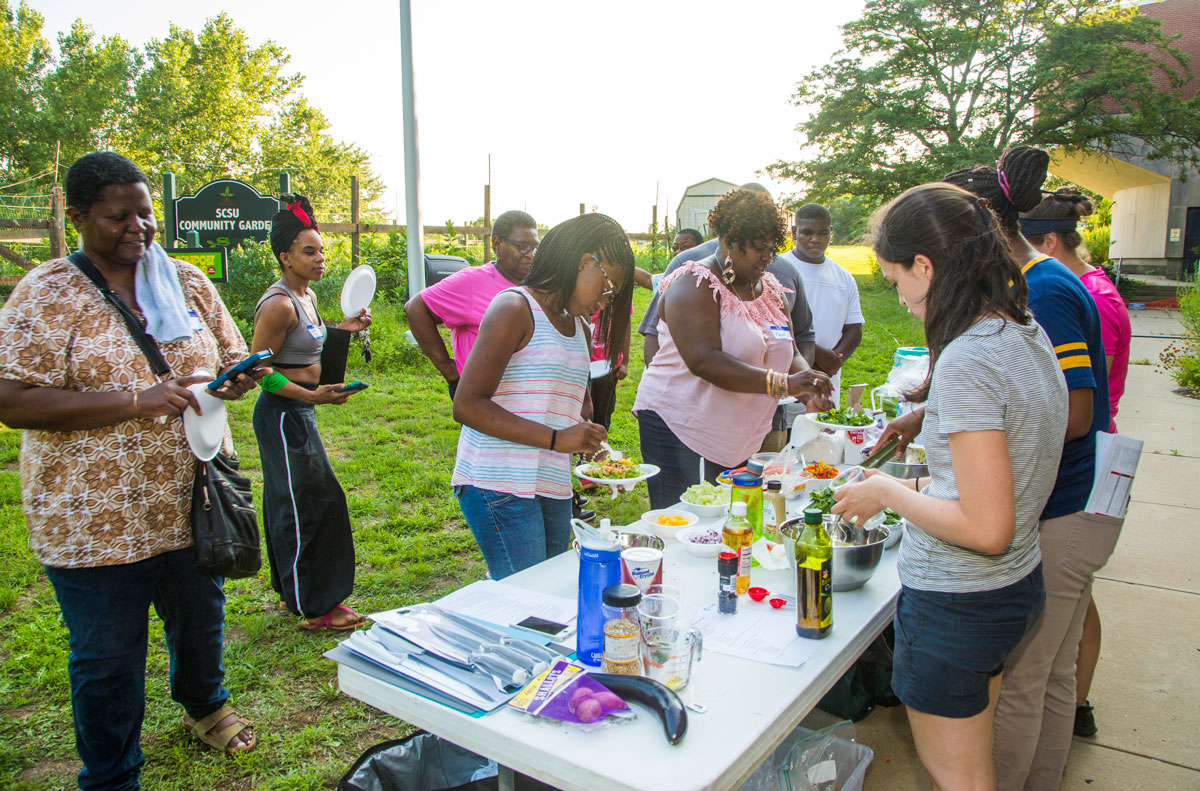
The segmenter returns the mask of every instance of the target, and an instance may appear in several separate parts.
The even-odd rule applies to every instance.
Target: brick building
[[[1120,261],[1124,272],[1151,272],[1179,279],[1195,272],[1200,244],[1200,171],[1184,169],[1173,163],[1150,160],[1140,154],[1135,140],[1131,154],[1107,156],[1099,153],[1071,154],[1055,153],[1052,158],[1051,172],[1114,200],[1110,258]],[[1139,6],[1140,13],[1160,20],[1166,36],[1180,36],[1172,45],[1189,56],[1194,77],[1182,90],[1190,98],[1200,91],[1200,0],[1166,0]],[[1156,80],[1166,89],[1166,77],[1160,73]]]

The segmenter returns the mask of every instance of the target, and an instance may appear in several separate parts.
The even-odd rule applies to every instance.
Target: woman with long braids
[[[930,477],[908,481],[870,470],[865,481],[838,490],[833,513],[864,520],[888,506],[909,521],[898,565],[902,587],[894,621],[896,637],[892,687],[906,707],[917,751],[935,789],[982,791],[995,788],[992,761],[993,719],[1008,658],[1041,612],[1044,596],[1037,528],[1039,516],[1053,487],[1067,421],[1067,394],[1049,338],[1027,311],[1025,283],[1005,237],[985,202],[958,187],[938,182],[912,188],[880,210],[873,223],[874,250],[883,276],[897,288],[901,304],[923,321],[932,363],[926,382],[906,397],[924,404],[924,441]]]
[[[465,518],[481,550],[492,579],[501,579],[568,549],[571,530],[571,453],[596,453],[607,434],[603,426],[590,422],[591,406],[587,396],[591,339],[585,318],[601,310],[595,331],[605,338],[611,364],[616,366],[628,328],[634,276],[634,259],[626,234],[615,221],[597,213],[570,218],[549,231],[536,251],[528,275],[520,286],[499,292],[483,317],[475,344],[463,370],[454,398],[453,417],[462,424],[452,482]]]
[[[1080,254],[1083,240],[1077,230],[1077,222],[1094,211],[1093,203],[1076,188],[1068,186],[1060,188],[1020,218],[1021,232],[1039,253],[1055,257],[1077,276],[1095,301],[1100,317],[1109,388],[1109,432],[1117,432],[1115,418],[1127,375],[1131,338],[1129,313],[1124,300],[1103,270],[1088,263]],[[1095,602],[1091,598],[1086,612],[1076,665],[1076,711],[1073,733],[1078,736],[1092,736],[1098,731],[1088,695],[1098,659],[1101,640],[1101,622]]]
[[[707,219],[718,238],[717,254],[679,267],[660,284],[658,351],[642,376],[633,408],[638,420],[643,460],[660,466],[661,473],[647,481],[652,508],[673,506],[688,487],[700,481],[700,459],[704,459],[704,479],[712,481],[719,472],[738,466],[762,446],[780,397],[790,396],[826,409],[832,388],[828,375],[812,370],[796,346],[783,285],[767,271],[786,235],[785,221],[769,195],[756,190],[738,189],[722,197]]]
[[[344,345],[350,332],[363,330],[372,324],[368,308],[331,326],[322,321],[311,285],[323,278],[325,267],[324,248],[309,200],[301,196],[286,196],[290,203],[272,219],[270,242],[281,269],[281,278],[267,289],[255,310],[252,350],[274,349],[270,364],[276,372],[264,379],[252,419],[263,465],[265,529],[272,586],[288,610],[304,617],[304,629],[350,630],[366,619],[341,603],[354,591],[354,547],[345,495],[334,474],[317,429],[314,407],[319,404],[345,404],[351,393],[339,391],[343,383],[321,384],[322,350],[334,332],[342,332]]]

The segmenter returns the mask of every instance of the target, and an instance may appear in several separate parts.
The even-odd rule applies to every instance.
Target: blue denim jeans
[[[224,607],[223,578],[198,571],[194,546],[161,554],[136,563],[88,568],[44,568],[56,595],[69,635],[70,652],[68,666],[77,751],[84,766],[77,779],[80,789],[123,791],[139,788],[139,776],[144,757],[139,742],[145,706],[145,678],[150,604],[163,621],[168,652],[171,696],[196,720],[217,711],[227,700],[222,659]]]
[[[660,467],[660,473],[648,479],[647,484],[650,503],[653,509],[667,508],[676,505],[687,488],[700,482],[699,468],[700,456],[681,442],[657,413],[647,410],[641,410],[637,413],[642,461]],[[716,484],[716,475],[729,468],[705,459],[705,480]]]
[[[453,487],[461,509],[486,561],[491,578],[499,580],[569,549],[571,534],[572,500],[568,498],[559,500],[540,496],[528,498],[467,485]]]

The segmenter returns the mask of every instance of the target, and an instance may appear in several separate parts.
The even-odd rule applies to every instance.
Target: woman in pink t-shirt
[[[1099,312],[1108,374],[1110,405],[1109,432],[1116,433],[1115,419],[1120,398],[1124,391],[1129,359],[1131,332],[1129,315],[1124,301],[1103,270],[1087,262],[1088,253],[1076,228],[1078,220],[1093,213],[1093,203],[1073,186],[1065,186],[1058,189],[1020,219],[1022,233],[1039,252],[1055,257],[1077,275],[1095,301]],[[1076,705],[1075,735],[1092,736],[1097,732],[1092,707],[1087,698],[1098,659],[1101,640],[1101,624],[1094,598],[1088,605],[1079,648],[1076,671]]]
[[[739,465],[760,447],[780,397],[790,395],[825,406],[832,389],[828,375],[811,370],[794,343],[782,284],[766,271],[786,233],[778,208],[766,193],[738,189],[724,196],[709,215],[709,224],[719,237],[717,255],[686,264],[667,276],[660,287],[659,350],[643,374],[632,411],[638,418],[642,460],[660,466],[661,473],[647,481],[652,508],[672,506],[689,486],[700,482],[700,460],[704,461],[706,479],[713,480],[718,472]]]

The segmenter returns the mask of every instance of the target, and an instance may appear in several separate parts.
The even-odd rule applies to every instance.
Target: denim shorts
[[[905,705],[920,712],[951,718],[967,718],[983,712],[989,704],[989,681],[1003,670],[1005,661],[1040,615],[1044,607],[1045,593],[1041,564],[1021,581],[997,590],[963,593],[951,593],[902,588],[895,618],[895,642],[892,689]]]

